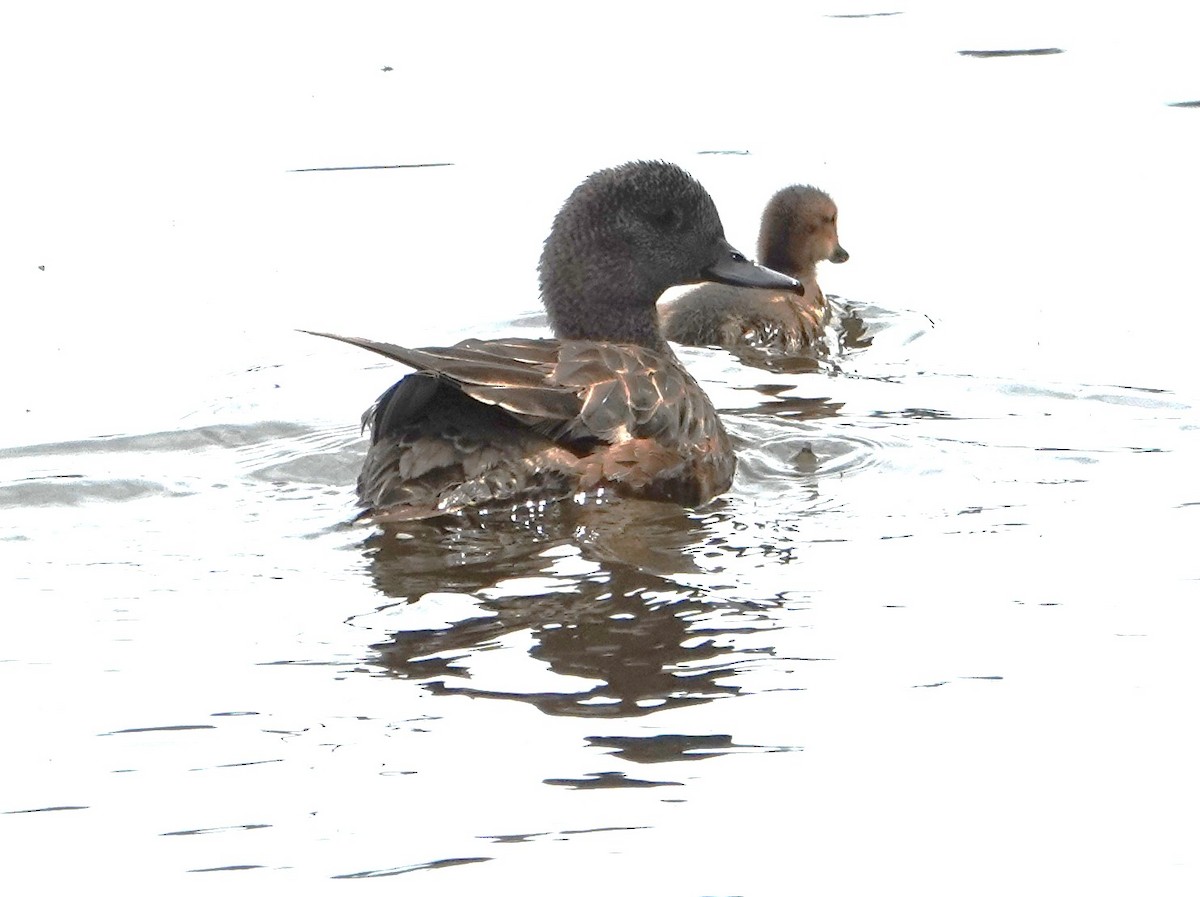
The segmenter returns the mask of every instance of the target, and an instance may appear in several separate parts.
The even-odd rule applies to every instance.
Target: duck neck
[[[638,309],[636,314],[623,315],[620,320],[613,320],[602,335],[594,335],[589,338],[598,341],[639,346],[663,353],[669,353],[669,347],[661,333],[656,306],[651,305],[648,309]]]
[[[660,331],[656,305],[639,306],[614,309],[611,315],[602,320],[593,319],[585,322],[563,312],[562,305],[555,306],[547,302],[548,317],[551,329],[559,340],[582,340],[639,346],[668,354],[669,348]]]
[[[555,336],[562,340],[583,340],[640,346],[668,354],[670,350],[660,330],[656,301],[662,290],[626,277],[624,284],[616,272],[610,270],[597,276],[579,278],[572,282],[564,282],[561,277],[551,275],[543,279],[542,299],[547,311],[549,323]]]

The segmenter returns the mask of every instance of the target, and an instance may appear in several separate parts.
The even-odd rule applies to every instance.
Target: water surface
[[[614,4],[601,14],[506,11],[472,17],[367,5],[342,14],[196,13],[79,12],[66,23],[26,11],[28,42],[3,61],[36,89],[11,98],[17,129],[3,288],[9,317],[0,421],[0,687],[5,743],[0,778],[1,882],[24,894],[84,885],[319,892],[354,881],[441,895],[518,887],[525,893],[856,894],[919,889],[928,894],[1196,893],[1200,746],[1189,714],[1197,675],[1198,391],[1187,343],[1200,317],[1192,260],[1196,238],[1194,16],[1172,4],[1143,4],[1136,16],[1064,5],[912,3],[902,8],[697,7],[687,18]],[[871,343],[809,372],[754,369],[717,350],[680,352],[722,411],[740,452],[739,474],[730,493],[699,511],[633,501],[413,526],[397,535],[351,524],[361,411],[403,371],[368,354],[295,333],[307,327],[430,346],[471,335],[536,332],[535,260],[556,206],[586,172],[630,158],[669,158],[689,168],[713,193],[735,246],[752,249],[761,205],[782,184],[811,181],[835,197],[850,263],[821,270],[822,283],[861,314]]]

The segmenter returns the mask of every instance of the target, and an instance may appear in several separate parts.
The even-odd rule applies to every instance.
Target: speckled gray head
[[[733,285],[804,290],[795,279],[752,263],[727,243],[717,209],[707,191],[691,176],[672,163],[639,160],[594,173],[573,191],[556,217],[539,264],[542,297],[552,329],[559,339],[597,340],[657,347],[666,346],[658,330],[656,300],[669,287],[709,280]]]

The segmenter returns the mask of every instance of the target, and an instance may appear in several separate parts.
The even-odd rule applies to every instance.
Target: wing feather
[[[414,349],[363,338],[316,333],[381,355],[418,370],[386,391],[368,417],[372,424],[372,445],[359,482],[359,499],[388,519],[435,515],[465,506],[544,492],[562,493],[606,483],[635,494],[695,504],[727,489],[735,466],[728,438],[706,395],[672,355],[636,346],[588,342],[526,339],[466,340],[453,346]]]

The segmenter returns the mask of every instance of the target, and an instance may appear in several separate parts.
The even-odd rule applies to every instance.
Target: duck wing
[[[689,448],[705,442],[723,430],[708,396],[672,354],[634,346],[584,342],[563,343],[552,378],[553,382],[577,391],[582,403],[576,424],[578,429],[611,444],[632,438],[649,438],[687,454]]]
[[[617,443],[636,435],[682,442],[711,434],[694,432],[698,404],[710,409],[707,398],[674,357],[640,347],[597,342],[518,338],[487,340],[470,339],[448,347],[414,349],[370,339],[304,331],[367,349],[416,369],[451,381],[460,391],[478,401],[501,408],[526,425],[555,440]],[[377,415],[390,406],[397,406],[387,417],[411,405],[415,412],[432,394],[432,384],[413,384],[400,393],[389,391],[377,406]],[[373,425],[377,433],[386,428],[378,416]]]
[[[531,428],[557,441],[596,441],[612,444],[640,436],[681,448],[705,443],[724,431],[706,394],[673,355],[641,347],[600,342],[518,338],[487,340],[469,339],[448,347],[413,349],[375,340],[305,331],[360,347],[453,382],[460,391],[478,401],[498,407]],[[409,386],[415,405],[423,404],[430,391]],[[377,434],[383,421],[375,420]]]
[[[568,435],[588,434],[600,443],[579,462],[580,486],[586,489],[598,484],[609,484],[627,494],[697,506],[729,488],[736,464],[729,438],[708,396],[672,354],[634,346],[600,343],[572,342],[563,344],[553,378],[560,385],[578,390],[583,406]]]
[[[733,461],[727,436],[707,396],[672,355],[640,347],[596,342],[537,339],[467,340],[450,347],[414,349],[368,339],[316,333],[381,354],[418,370],[386,391],[364,417],[372,429],[372,444],[358,487],[364,503],[376,509],[399,508],[396,514],[425,516],[459,508],[541,492],[567,493],[607,482],[637,494],[697,504],[728,487]]]
[[[578,416],[582,403],[576,392],[553,383],[550,378],[557,360],[560,344],[557,340],[520,338],[491,340],[469,339],[452,346],[415,349],[369,339],[309,331],[303,331],[367,349],[420,371],[434,374],[452,381],[462,392],[479,401],[499,407],[531,426],[555,429]]]

